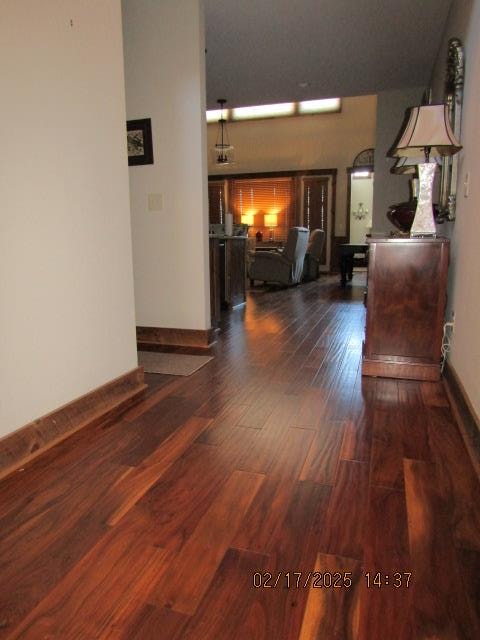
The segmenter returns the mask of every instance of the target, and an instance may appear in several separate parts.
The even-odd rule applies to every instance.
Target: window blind
[[[328,237],[329,232],[328,215],[328,190],[329,182],[328,178],[322,177],[308,177],[303,179],[303,223],[311,232],[315,229],[322,229],[325,233],[325,237]],[[325,242],[321,253],[320,264],[326,264],[327,256],[327,242]]]
[[[224,223],[225,207],[225,190],[224,181],[210,181],[208,184],[209,216],[209,224],[220,224]]]
[[[293,177],[280,177],[278,178],[243,179],[234,179],[232,186],[232,202],[235,222],[240,223],[242,214],[252,214],[254,223],[249,236],[253,236],[257,231],[262,231],[264,240],[268,239],[270,235],[270,227],[265,222],[265,215],[272,214],[277,214],[277,225],[274,229],[274,237],[276,241],[285,241],[290,227],[294,225],[295,210],[294,195],[294,182]]]

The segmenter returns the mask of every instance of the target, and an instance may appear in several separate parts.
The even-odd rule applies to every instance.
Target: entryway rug
[[[211,356],[204,356],[184,354],[156,352],[152,351],[138,351],[139,366],[143,366],[146,373],[152,373],[183,376],[189,376],[213,359]]]

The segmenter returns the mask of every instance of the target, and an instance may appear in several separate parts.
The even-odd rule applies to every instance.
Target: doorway
[[[355,167],[347,169],[348,177],[346,229],[347,242],[351,244],[365,244],[367,236],[371,234],[372,226],[372,214],[373,200],[374,178],[373,166],[371,167],[363,167],[360,169]]]

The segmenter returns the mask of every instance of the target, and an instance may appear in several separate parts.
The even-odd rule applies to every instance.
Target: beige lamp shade
[[[253,214],[242,214],[241,217],[241,223],[249,226],[253,226],[254,222],[254,218]]]
[[[445,104],[420,106],[408,108],[406,123],[394,144],[387,155],[394,157],[420,157],[422,149],[427,149],[430,156],[446,156],[455,154],[462,148],[451,128],[448,113],[448,108]]]
[[[265,214],[264,218],[264,222],[265,226],[270,227],[276,227],[278,224],[278,218],[277,214]]]

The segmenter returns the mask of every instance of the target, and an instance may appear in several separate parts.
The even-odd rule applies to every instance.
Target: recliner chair
[[[289,229],[286,245],[283,252],[257,251],[254,260],[249,268],[249,277],[252,283],[256,280],[277,283],[287,286],[295,284],[300,282],[302,277],[304,260],[308,241],[309,233],[308,229],[301,227],[293,227]]]

